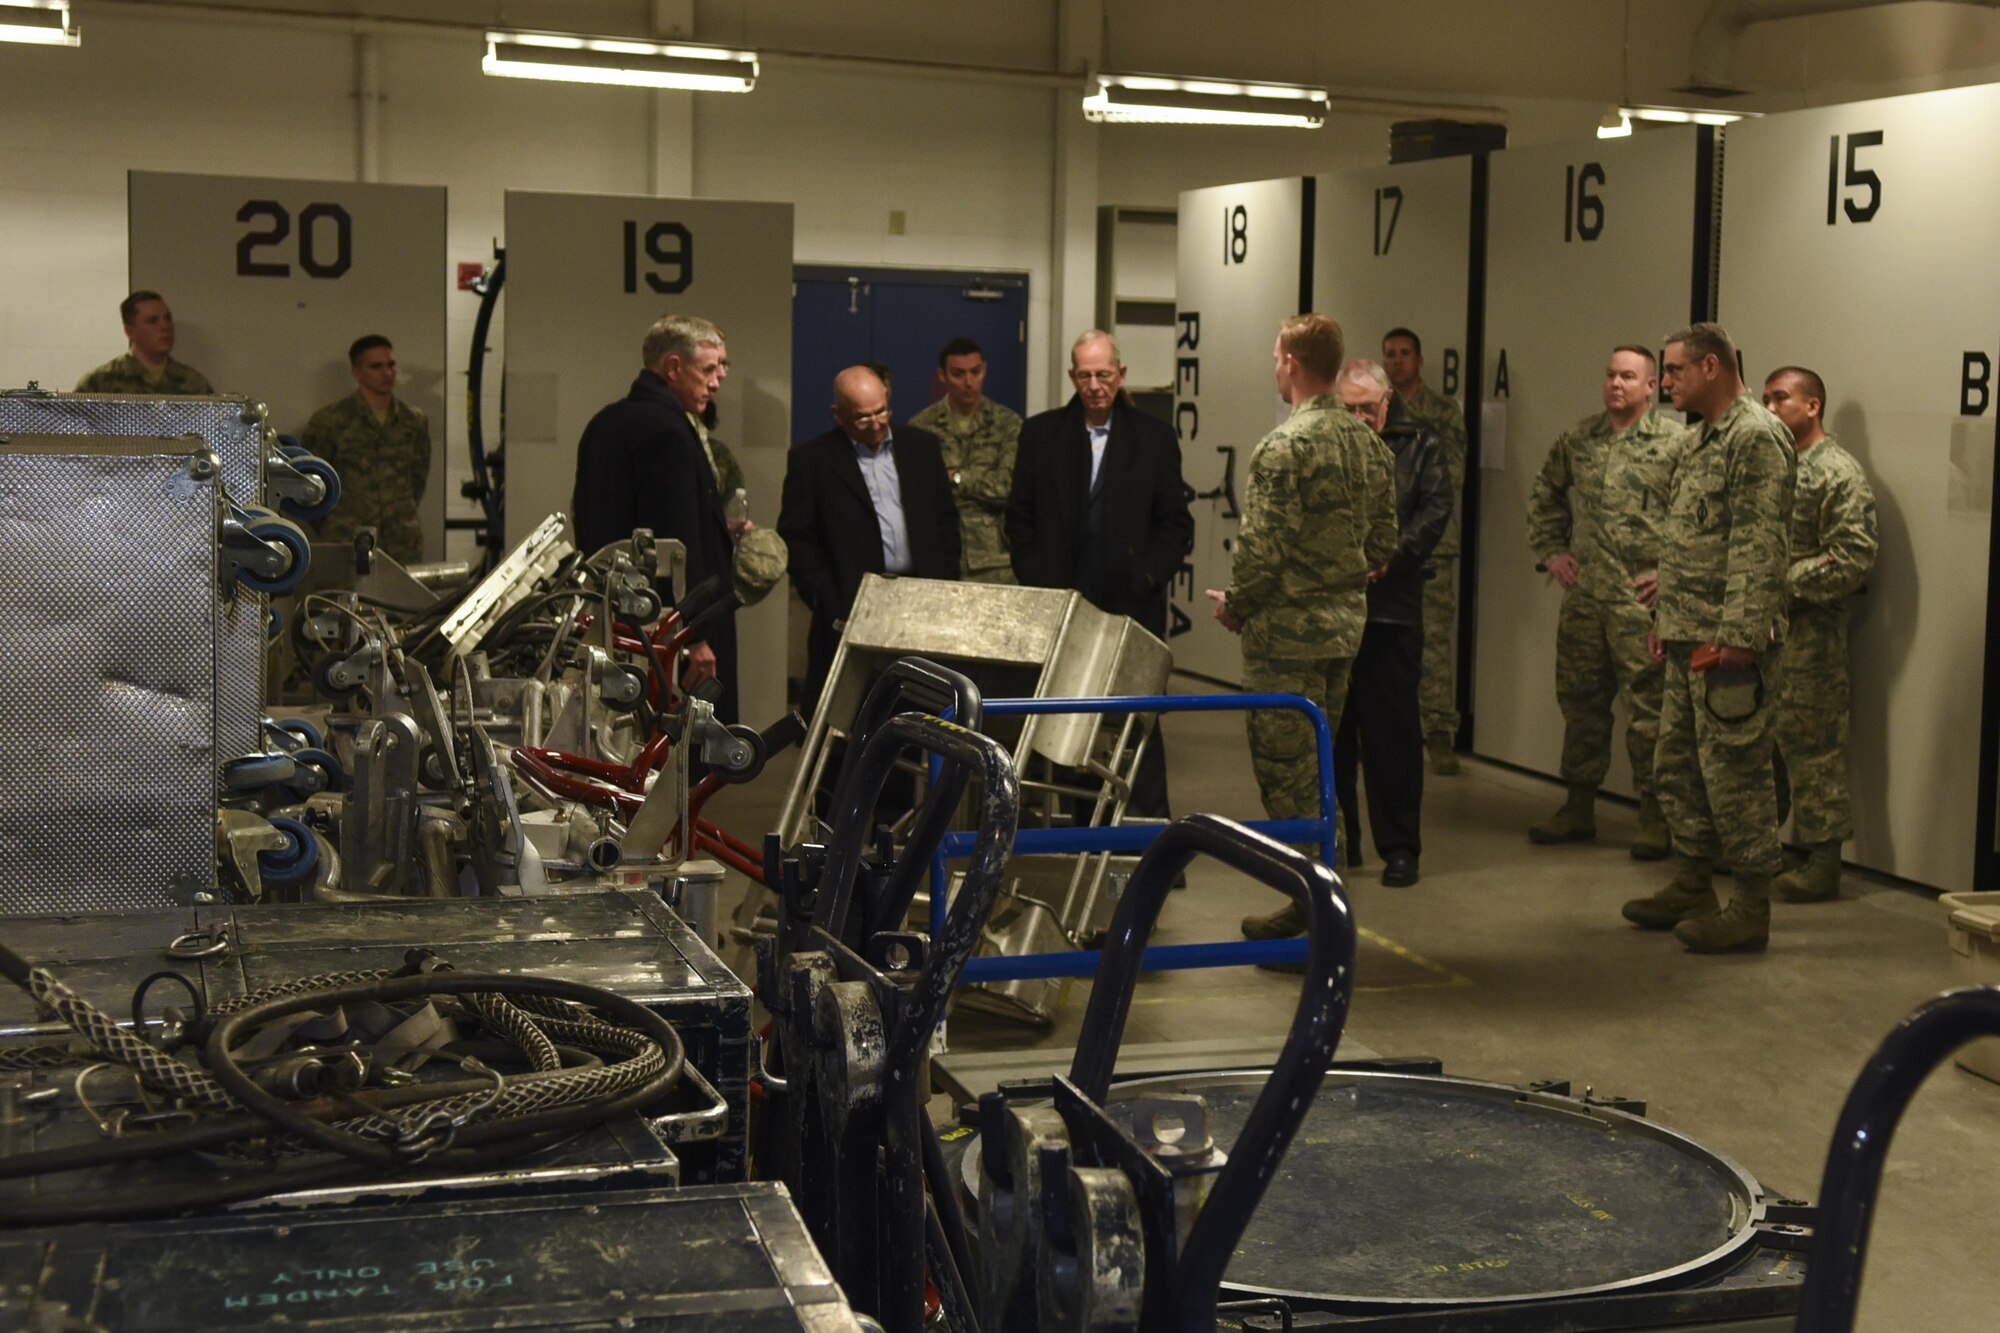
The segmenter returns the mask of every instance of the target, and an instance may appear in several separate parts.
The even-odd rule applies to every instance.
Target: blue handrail
[[[1332,730],[1322,709],[1310,699],[1294,694],[1193,695],[985,700],[985,717],[1063,714],[1104,714],[1242,711],[1278,709],[1304,713],[1315,732],[1320,808],[1319,818],[1243,821],[1247,826],[1285,843],[1318,842],[1323,863],[1337,869],[1338,844]],[[1270,941],[1232,941],[1147,948],[1142,966],[1147,971],[1303,961],[1307,953],[1304,937]],[[1020,829],[1012,849],[1016,855],[1143,852],[1168,825],[1124,825],[1104,828]],[[970,959],[961,975],[965,982],[991,982],[1093,975],[1101,953],[1081,950]],[[933,935],[941,929],[948,883],[947,862],[970,853],[975,835],[956,831],[945,834],[932,865],[931,917]]]

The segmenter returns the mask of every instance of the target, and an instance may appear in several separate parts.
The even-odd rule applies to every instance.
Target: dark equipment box
[[[596,894],[525,899],[418,899],[390,903],[208,907],[120,913],[6,918],[0,921],[11,949],[54,975],[122,1022],[130,1023],[133,991],[150,974],[169,969],[188,979],[211,1005],[275,984],[323,974],[394,970],[414,948],[428,949],[458,971],[548,975],[601,988],[642,1002],[673,1024],[686,1046],[689,1065],[720,1095],[727,1117],[671,1135],[682,1181],[693,1183],[742,1180],[751,1053],[751,993],[708,947],[656,897],[643,891],[613,891]],[[59,1039],[65,1029],[38,1016],[26,994],[0,986],[0,1049]],[[187,998],[178,985],[155,984],[145,1004],[148,1023]]]
[[[0,1233],[0,1328],[91,1327],[127,1333],[175,1333],[271,1326],[420,1333],[430,1330],[630,1330],[681,1333],[860,1333],[861,1329],[780,1184],[754,1184],[310,1211],[264,1210],[162,1225],[141,1223]]]

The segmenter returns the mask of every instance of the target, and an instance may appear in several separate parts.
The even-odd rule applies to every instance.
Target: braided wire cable
[[[501,994],[483,993],[465,997],[468,1004],[485,1022],[518,1047],[527,1057],[531,1067],[539,1072],[561,1069],[561,1058],[553,1041],[528,1013]]]
[[[377,980],[396,975],[395,970],[378,970],[333,972],[276,982],[238,996],[211,1004],[207,1012],[211,1014],[225,1014],[278,998],[305,994],[316,991]]]
[[[0,1071],[18,1071],[60,1068],[85,1063],[85,1058],[76,1053],[66,1044],[48,1044],[24,1048],[0,1049]]]
[[[650,1038],[636,1037],[628,1060],[596,1066],[545,1079],[505,1081],[499,1095],[467,1094],[419,1104],[406,1116],[375,1115],[337,1123],[337,1127],[363,1137],[392,1140],[402,1137],[415,1120],[437,1116],[461,1117],[477,1109],[481,1120],[491,1121],[511,1119],[597,1100],[610,1100],[657,1077],[667,1066],[666,1053]]]
[[[120,1027],[111,1017],[72,990],[45,969],[32,968],[27,979],[28,994],[112,1061],[131,1069],[148,1086],[190,1103],[216,1110],[234,1109],[237,1102],[207,1073],[173,1058],[148,1042]]]
[[[510,1142],[527,1149],[546,1144],[549,1132],[569,1132],[652,1101],[678,1081],[686,1050],[673,1026],[635,998],[551,977],[398,971],[330,974],[270,985],[216,1009],[199,1068],[151,1045],[55,978],[0,944],[0,972],[78,1035],[65,1046],[51,1043],[7,1054],[15,1064],[43,1067],[106,1059],[132,1076],[143,1100],[148,1088],[195,1116],[127,1135],[112,1121],[101,1149],[57,1148],[14,1155],[14,1176],[57,1173],[189,1151],[251,1152],[264,1162],[329,1150],[350,1163],[294,1167],[282,1184],[367,1168],[394,1173],[463,1142],[493,1149]],[[417,1089],[377,1089],[386,1099],[377,1106],[364,1093],[282,1094],[237,1057],[265,1026],[319,1007],[331,1013],[361,1003],[439,1005],[446,1016],[475,1016],[500,1047],[518,1050],[533,1069],[507,1076],[470,1054],[456,1057],[465,1075],[425,1096]],[[192,1206],[184,1192],[142,1187],[56,1209],[76,1218],[171,1212],[252,1195],[240,1181],[199,1195],[206,1204]]]

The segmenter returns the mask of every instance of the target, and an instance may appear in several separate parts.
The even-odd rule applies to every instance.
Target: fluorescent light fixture
[[[1599,123],[1596,133],[1599,139],[1607,139],[1629,137],[1633,132],[1630,117],[1621,110],[1614,109],[1608,112]]]
[[[8,42],[76,47],[81,37],[72,22],[69,0],[0,0],[0,42]]]
[[[715,46],[539,32],[488,30],[482,68],[487,75],[621,86],[744,93],[754,88],[759,72],[757,53]]]
[[[1326,89],[1306,86],[1146,75],[1097,74],[1081,105],[1088,120],[1106,123],[1199,124],[1320,128],[1326,120],[1329,97]]]
[[[1731,112],[1702,108],[1634,105],[1619,108],[1619,114],[1626,119],[1653,122],[1721,126],[1750,117],[1758,117],[1760,113],[1748,112]],[[1605,137],[1600,130],[1600,137]]]

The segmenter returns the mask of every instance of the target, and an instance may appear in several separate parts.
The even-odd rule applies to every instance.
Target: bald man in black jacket
[[[1015,576],[1024,585],[1077,589],[1103,611],[1128,616],[1165,641],[1170,587],[1192,544],[1193,530],[1177,437],[1171,427],[1135,409],[1122,394],[1125,372],[1114,339],[1095,329],[1079,338],[1072,349],[1070,376],[1077,392],[1065,406],[1029,417],[1022,428],[1005,524]],[[1139,816],[1166,817],[1169,813],[1163,739],[1157,730],[1134,778],[1130,810]]]
[[[890,425],[888,390],[874,370],[856,365],[836,377],[832,407],[836,427],[795,447],[788,461],[778,532],[787,544],[790,580],[812,613],[808,644],[808,673],[799,703],[808,716],[816,708],[841,635],[836,625],[848,615],[864,575],[873,572],[955,582],[960,575],[961,541],[957,509],[937,436],[907,423]]]

